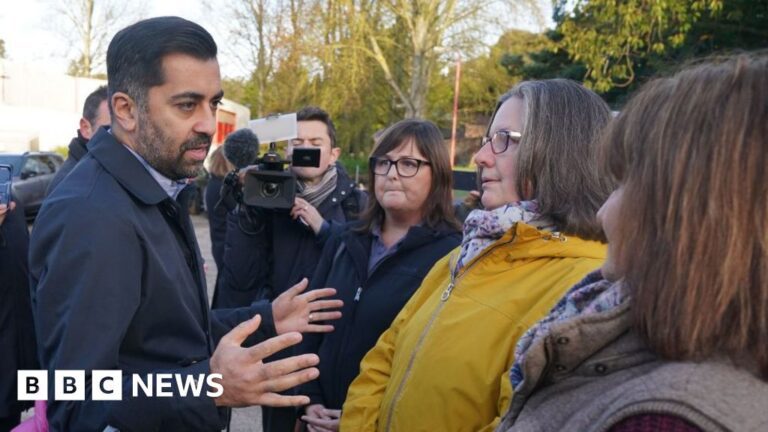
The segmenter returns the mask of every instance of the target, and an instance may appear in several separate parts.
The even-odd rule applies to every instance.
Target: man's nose
[[[195,125],[195,132],[201,133],[205,134],[209,136],[213,136],[216,131],[216,109],[205,107],[203,109],[200,117]]]

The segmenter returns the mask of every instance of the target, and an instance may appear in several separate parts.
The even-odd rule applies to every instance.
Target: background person
[[[555,308],[520,340],[511,376],[516,395],[499,431],[608,430],[612,432],[647,431],[763,431],[768,423],[768,217],[768,104],[768,57],[765,53],[710,61],[647,84],[620,113],[602,143],[605,170],[620,183],[598,214],[609,241],[608,256],[602,269],[571,289]]]
[[[481,171],[483,210],[474,210],[466,219],[461,247],[436,263],[414,295],[362,362],[360,374],[350,386],[342,413],[341,430],[413,431],[418,430],[493,430],[508,406],[511,392],[507,375],[513,360],[513,346],[520,335],[548,311],[569,287],[602,264],[605,252],[604,237],[594,214],[611,190],[611,184],[597,176],[596,141],[610,117],[608,106],[594,93],[571,80],[547,80],[520,83],[502,97],[475,160]]]
[[[85,155],[87,152],[87,143],[100,127],[110,125],[110,113],[108,105],[108,101],[107,86],[100,86],[85,99],[82,116],[79,122],[79,127],[76,137],[72,139],[68,147],[68,154],[67,158],[55,175],[48,187],[45,195],[49,195],[52,191]]]
[[[12,201],[10,206],[0,205],[0,425],[0,431],[5,432],[19,424],[21,412],[30,407],[33,403],[17,401],[17,371],[27,369],[39,369],[35,339],[35,334],[30,301],[28,264],[27,260],[29,237],[23,208]]]
[[[224,178],[228,173],[234,170],[234,166],[225,158],[222,146],[212,152],[210,159],[209,179],[205,189],[205,207],[207,212],[212,250],[212,254],[218,270],[220,272],[223,266],[224,247],[225,243],[227,224],[227,211],[225,206],[217,206],[220,199],[220,192],[223,184]]]
[[[294,148],[307,147],[320,149],[320,167],[290,167],[297,178],[296,204],[290,211],[243,206],[228,217],[223,264],[219,274],[212,308],[229,308],[246,306],[257,300],[273,300],[289,287],[313,275],[324,244],[333,229],[357,217],[367,201],[366,195],[355,188],[354,183],[337,163],[341,150],[336,144],[336,131],[330,116],[319,107],[305,107],[297,112],[297,137],[289,143],[288,154]],[[296,421],[296,411],[292,408],[265,408],[261,410],[265,431],[292,431]],[[285,356],[292,354],[290,350],[279,354]]]
[[[297,112],[297,129],[298,137],[291,142],[289,148],[307,146],[320,149],[320,167],[290,167],[298,179],[296,206],[290,211],[257,208],[244,206],[228,218],[227,234],[222,268],[213,303],[213,308],[226,308],[246,306],[259,299],[272,300],[289,287],[304,279],[312,276],[332,224],[342,224],[357,217],[367,200],[365,194],[355,189],[353,182],[336,163],[341,151],[336,145],[336,132],[332,121],[326,112],[316,107],[305,107]],[[306,222],[298,221],[299,216]]]
[[[337,289],[339,298],[344,300],[343,319],[335,324],[335,331],[324,336],[308,336],[302,344],[303,352],[317,353],[320,358],[320,378],[302,388],[301,393],[309,396],[311,401],[302,420],[308,423],[308,431],[337,430],[341,410],[349,385],[359,372],[359,365],[365,353],[369,351],[418,287],[435,262],[457,246],[461,238],[458,224],[452,216],[452,177],[448,150],[438,128],[431,122],[419,120],[404,120],[389,127],[380,138],[371,155],[369,169],[374,195],[360,221],[348,225],[344,232],[328,241],[312,281],[312,287],[332,286]]]

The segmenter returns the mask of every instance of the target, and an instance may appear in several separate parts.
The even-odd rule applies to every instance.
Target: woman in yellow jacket
[[[602,264],[605,254],[604,236],[594,214],[612,190],[612,183],[597,176],[596,141],[611,117],[607,105],[594,93],[570,80],[524,81],[502,96],[475,160],[481,172],[483,210],[474,210],[465,221],[462,245],[440,261],[432,269],[409,302],[361,363],[361,373],[351,385],[342,412],[341,431],[492,431],[507,408],[512,393],[507,374],[512,364],[515,344],[524,331],[541,319],[570,287]]]

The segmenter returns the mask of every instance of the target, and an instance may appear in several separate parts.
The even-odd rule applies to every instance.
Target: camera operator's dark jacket
[[[225,427],[226,411],[217,409],[212,398],[205,395],[208,387],[204,385],[202,395],[181,397],[173,386],[173,397],[132,397],[131,374],[168,373],[197,376],[210,373],[209,360],[218,339],[234,325],[258,312],[266,315],[261,336],[274,334],[270,306],[263,303],[237,311],[220,311],[222,315],[209,313],[202,261],[187,209],[190,188],[183,190],[177,200],[172,199],[135,156],[103,128],[89,142],[89,152],[44,203],[35,225],[30,246],[30,265],[35,323],[42,366],[50,371],[66,369],[86,371],[85,401],[49,401],[48,416],[52,431],[101,431],[109,424],[123,431],[217,431]],[[123,401],[92,401],[89,371],[94,369],[121,369],[123,374]]]
[[[320,378],[302,386],[298,393],[311,397],[311,404],[320,403],[331,409],[341,409],[349,386],[359,372],[359,365],[365,355],[374,345],[421,284],[423,279],[436,262],[460,244],[462,235],[458,230],[449,228],[433,229],[415,225],[409,230],[396,251],[382,260],[369,272],[368,267],[373,237],[369,232],[359,232],[349,229],[328,241],[317,269],[311,280],[311,288],[334,287],[338,292],[337,297],[344,301],[341,319],[333,322],[335,329],[333,333],[306,335],[299,351],[317,353],[320,358]]]
[[[224,206],[216,207],[221,197],[220,193],[223,183],[223,178],[211,173],[204,192],[205,196],[205,206],[209,224],[210,236],[213,257],[217,267],[217,269],[221,269],[223,265],[224,248],[227,224],[227,212]]]
[[[313,275],[325,242],[332,232],[339,231],[348,218],[364,209],[367,202],[367,195],[354,187],[354,183],[343,170],[339,167],[336,189],[316,208],[330,226],[317,236],[299,221],[292,219],[288,210],[242,208],[228,216],[223,265],[218,276],[217,286],[212,308],[228,308],[246,306],[259,299],[272,300],[305,277],[309,278]]]
[[[51,194],[51,193],[72,170],[75,166],[87,153],[87,146],[88,140],[84,138],[78,129],[77,136],[72,139],[68,147],[68,157],[57,171],[46,192],[46,196]]]

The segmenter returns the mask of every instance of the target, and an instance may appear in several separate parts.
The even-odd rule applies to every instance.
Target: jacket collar
[[[331,208],[339,204],[355,192],[354,191],[355,185],[341,165],[342,164],[337,163],[337,174],[336,187],[332,192],[318,207],[318,211],[322,214]]]
[[[87,153],[87,146],[88,140],[84,138],[78,130],[77,132],[77,136],[72,139],[68,147],[70,157],[77,161],[81,160]]]
[[[94,135],[88,144],[88,150],[101,165],[108,172],[130,193],[147,205],[156,205],[169,197],[165,191],[150,174],[136,157],[105,128],[100,128],[98,132]]]
[[[645,349],[643,344],[631,330],[631,297],[628,296],[618,307],[600,312],[581,315],[568,320],[552,324],[545,337],[539,337],[529,348],[521,365],[524,379],[520,387],[515,392],[509,411],[518,414],[528,397],[543,385],[563,379],[573,373],[575,369],[587,363],[604,364],[612,371],[618,368],[627,367],[652,360],[654,356]]]
[[[604,259],[608,247],[599,241],[585,240],[573,235],[537,229],[533,226],[519,221],[496,243],[513,241],[516,246],[508,249],[508,260],[550,257],[561,258],[583,258]]]
[[[355,230],[354,227],[360,226],[361,222],[357,221],[348,226],[352,229],[347,229],[342,236],[341,240],[347,247],[358,271],[363,275],[367,275],[368,263],[373,235],[369,232],[360,232]],[[440,227],[436,229],[430,228],[420,225],[416,225],[411,227],[404,237],[400,246],[397,251],[398,254],[413,250],[442,238],[454,235],[458,237],[460,235],[459,231],[448,227]]]

